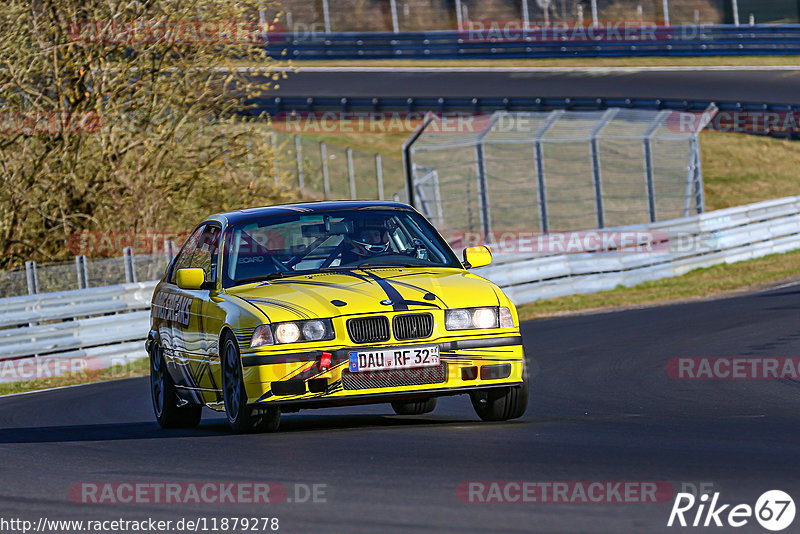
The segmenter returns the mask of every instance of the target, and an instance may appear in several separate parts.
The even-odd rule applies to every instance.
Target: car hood
[[[241,286],[226,290],[230,294],[242,298],[262,310],[272,323],[318,317],[329,317],[367,313],[501,305],[506,299],[495,285],[476,275],[457,269],[383,268],[323,273],[290,277]]]

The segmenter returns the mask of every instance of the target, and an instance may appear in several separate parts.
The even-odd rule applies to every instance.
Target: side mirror
[[[204,270],[200,268],[184,268],[178,270],[176,274],[176,282],[179,288],[187,290],[195,290],[202,289],[205,283],[205,279]]]
[[[492,260],[492,256],[491,249],[487,246],[477,246],[463,249],[463,263],[467,269],[482,267],[490,264]]]

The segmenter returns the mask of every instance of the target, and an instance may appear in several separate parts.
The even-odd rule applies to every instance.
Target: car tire
[[[432,412],[436,408],[437,402],[437,398],[431,398],[419,401],[403,402],[395,402],[391,403],[393,410],[398,415],[419,415]]]
[[[504,421],[521,417],[525,412],[527,408],[529,392],[529,384],[528,379],[524,377],[522,385],[506,387],[490,388],[473,392],[470,395],[473,407],[478,416],[484,421]]]
[[[280,409],[273,406],[260,407],[256,409],[247,405],[247,397],[244,385],[242,368],[238,344],[232,336],[225,336],[221,357],[223,397],[227,419],[234,432],[241,433],[271,432],[278,429],[280,418]]]
[[[154,343],[150,356],[150,371],[151,397],[157,421],[162,428],[193,428],[199,425],[202,415],[202,406],[194,404],[185,404],[181,406],[174,382],[167,369],[163,356],[163,350],[159,345]]]

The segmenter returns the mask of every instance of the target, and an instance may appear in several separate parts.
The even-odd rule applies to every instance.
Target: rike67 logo
[[[685,527],[711,527],[709,526],[738,528],[750,524],[754,518],[763,528],[772,531],[782,531],[789,527],[794,520],[796,511],[792,497],[782,490],[770,490],[761,495],[756,502],[754,507],[744,503],[734,505],[720,502],[720,493],[716,492],[712,495],[704,494],[698,497],[690,493],[677,493],[667,525]]]

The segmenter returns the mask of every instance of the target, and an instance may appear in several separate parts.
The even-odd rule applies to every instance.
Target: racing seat
[[[242,241],[235,271],[235,279],[242,279],[260,276],[265,276],[280,271],[287,270],[275,256],[274,252],[267,249],[248,234],[244,232],[241,235]],[[242,254],[241,250],[248,251]]]

